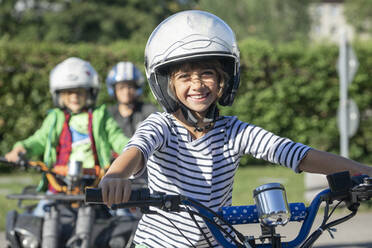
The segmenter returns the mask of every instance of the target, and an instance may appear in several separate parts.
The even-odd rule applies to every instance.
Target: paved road
[[[337,226],[337,231],[338,232],[334,233],[335,239],[331,238],[328,233],[324,233],[319,239],[314,247],[319,248],[372,248],[372,212],[368,213],[359,213],[349,221],[344,223]],[[277,228],[277,232],[287,237],[287,240],[291,240],[297,235],[299,224],[295,223],[290,223],[284,227]],[[243,226],[238,226],[239,230],[246,234],[258,236],[259,231],[259,227],[256,225],[247,225]],[[0,248],[6,248],[5,244],[5,240],[4,233],[0,233]],[[314,226],[318,227],[322,216],[318,216],[316,222]],[[336,215],[336,217],[340,215]]]

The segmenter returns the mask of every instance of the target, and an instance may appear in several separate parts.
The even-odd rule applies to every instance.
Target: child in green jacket
[[[56,107],[49,112],[41,127],[30,137],[22,141],[17,142],[11,151],[5,155],[7,160],[15,162],[19,159],[19,154],[24,153],[28,156],[39,155],[43,155],[43,161],[49,167],[67,166],[70,161],[81,161],[84,169],[90,169],[98,171],[109,166],[111,159],[111,150],[120,153],[128,141],[114,119],[110,115],[105,106],[95,107],[96,98],[99,90],[99,84],[98,75],[94,68],[88,62],[76,57],[70,57],[59,64],[50,72],[50,90]],[[48,189],[53,192],[57,190],[50,187],[44,177],[37,190],[44,190]]]

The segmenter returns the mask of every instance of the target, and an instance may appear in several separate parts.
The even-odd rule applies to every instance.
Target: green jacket
[[[59,137],[61,133],[65,118],[63,111],[57,108],[50,110],[41,127],[30,137],[22,141],[17,142],[14,146],[22,145],[27,151],[28,157],[36,155],[43,155],[43,161],[48,165],[46,166],[51,167],[55,164],[57,155],[56,150],[59,141]],[[105,105],[98,107],[93,110],[92,126],[92,130],[97,152],[98,159],[101,167],[104,168],[110,165],[112,157],[111,151],[113,150],[120,154],[122,150],[129,140],[123,133],[115,121],[108,112]],[[39,185],[38,190],[46,190],[46,182],[45,177]]]

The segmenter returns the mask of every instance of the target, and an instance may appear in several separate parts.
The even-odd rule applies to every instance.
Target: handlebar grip
[[[103,203],[102,194],[101,188],[87,188],[85,192],[85,202],[88,203]],[[145,188],[140,188],[142,189],[132,190],[129,202],[140,201],[145,201],[150,199],[150,194],[149,189]]]
[[[28,164],[28,160],[26,159],[24,154],[22,152],[20,155],[19,153],[19,158],[17,162],[13,162],[6,159],[5,157],[1,156],[0,159],[0,163],[12,166],[17,166],[26,167]]]
[[[88,203],[103,203],[102,194],[102,192],[100,188],[87,188],[85,192],[85,202]]]
[[[4,157],[0,157],[0,163],[8,164],[12,164],[12,162],[10,162]]]

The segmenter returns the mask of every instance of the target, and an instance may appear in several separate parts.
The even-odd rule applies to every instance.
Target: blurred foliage
[[[194,0],[181,1],[167,0],[159,0],[155,1],[149,0],[109,0],[105,1],[93,0],[35,0],[31,1],[27,0],[0,0],[0,37],[4,36],[8,36],[12,39],[27,41],[55,41],[67,43],[90,42],[105,44],[118,40],[133,40],[145,42],[154,28],[165,18],[174,13],[182,10],[189,9],[195,5]]]
[[[359,33],[363,34],[363,33],[371,35],[372,31],[372,1],[368,0],[357,0],[359,1],[351,0],[345,0],[344,3],[344,15],[345,15],[348,22],[349,23],[354,27],[357,33]]]
[[[312,146],[322,150],[339,153],[339,136],[336,118],[337,114],[339,87],[336,65],[338,54],[338,46],[323,44],[309,47],[299,43],[273,46],[269,42],[248,39],[240,42],[241,56],[241,83],[237,97],[232,107],[221,107],[221,113],[225,115],[236,115],[242,120],[262,127],[277,134]],[[58,63],[70,56],[80,57],[91,62],[101,77],[102,86],[97,104],[112,102],[107,93],[104,81],[109,69],[119,60],[131,60],[143,70],[143,44],[132,42],[117,42],[109,46],[101,46],[89,44],[64,45],[57,43],[33,43],[11,42],[2,38],[0,45],[0,154],[4,154],[11,149],[15,141],[26,138],[40,126],[52,104],[48,86],[48,76],[51,69]],[[372,62],[372,42],[354,43],[354,48],[360,64],[358,71],[349,89],[349,95],[358,105],[361,115],[360,126],[355,136],[350,139],[350,157],[362,162],[372,163],[372,145],[368,141],[372,140],[372,95],[371,72]],[[155,102],[147,87],[144,96],[145,100]],[[242,159],[242,165],[254,162],[249,157]],[[260,161],[254,161],[255,165]]]
[[[310,0],[299,1],[295,0],[263,0],[259,1],[253,0],[236,0],[226,1],[204,0],[128,0],[124,1],[118,0],[101,1],[97,0],[32,0],[0,0],[0,37],[7,37],[13,40],[26,41],[41,41],[71,43],[87,42],[103,44],[108,44],[120,40],[130,40],[145,43],[154,28],[163,20],[172,14],[182,10],[191,9],[198,9],[212,12],[228,23],[236,33],[239,40],[251,37],[268,40],[273,43],[297,40],[307,40],[307,35],[310,28],[310,18],[307,10]]]
[[[311,21],[308,10],[308,7],[311,1],[307,0],[300,1],[296,0],[288,0],[284,1],[280,0],[234,0],[226,1],[204,0],[200,0],[197,7],[215,14],[221,18],[232,27],[236,34],[238,40],[255,37],[253,38],[268,40],[273,44],[291,41],[307,41],[310,29]]]
[[[220,17],[230,25],[237,35],[238,40],[253,38],[269,41],[273,44],[291,41],[298,41],[307,42],[312,22],[309,11],[309,5],[321,2],[320,0],[259,0],[233,0],[227,1],[205,0],[109,0],[105,1],[93,0],[0,0],[0,38],[8,37],[10,40],[27,41],[41,41],[71,43],[87,42],[99,44],[109,44],[121,40],[128,40],[145,43],[153,29],[167,17],[179,11],[190,9],[198,9],[208,11]],[[372,12],[372,0],[344,0],[344,13],[348,22],[354,26],[357,33],[365,33],[370,34],[372,30],[372,22],[370,13]]]

